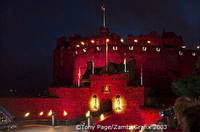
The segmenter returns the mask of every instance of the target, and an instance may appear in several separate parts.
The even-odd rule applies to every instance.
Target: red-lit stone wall
[[[56,50],[54,56],[57,56],[54,60],[54,64],[55,80],[62,82],[72,82],[67,84],[72,84],[77,85],[79,67],[81,70],[81,74],[83,75],[86,69],[86,65],[88,61],[93,61],[95,67],[101,67],[105,66],[105,41],[108,37],[110,40],[108,44],[109,46],[109,56],[108,54],[109,61],[116,63],[123,63],[125,58],[127,58],[127,63],[132,56],[136,59],[136,66],[137,78],[140,78],[140,73],[141,65],[143,68],[144,82],[144,86],[156,88],[162,87],[161,84],[165,84],[166,89],[169,89],[170,83],[172,80],[189,75],[194,71],[194,65],[200,53],[196,50],[187,50],[181,48],[181,38],[178,36],[174,36],[174,33],[166,34],[169,36],[167,38],[163,38],[154,33],[149,34],[135,37],[136,36],[128,36],[127,41],[122,43],[119,36],[115,37],[111,35],[98,36],[82,38],[77,39],[69,42],[68,46],[63,45],[63,47]],[[95,41],[95,43],[90,43],[91,39]],[[171,48],[167,47],[167,43],[171,45]],[[113,50],[114,46],[118,48],[118,50]],[[97,46],[101,50],[97,52]],[[81,42],[84,42],[84,45],[81,45]],[[64,66],[62,68],[58,67],[62,65]],[[135,38],[138,42],[134,42]],[[133,47],[133,51],[129,49]],[[146,47],[146,51],[142,50]],[[183,53],[181,56],[179,52]],[[63,56],[59,58],[58,56]],[[150,43],[146,42],[150,41]],[[79,47],[75,46],[79,45]]]
[[[91,87],[85,88],[66,88],[62,87],[58,88],[49,88],[49,91],[57,96],[57,98],[0,98],[0,105],[4,107],[15,116],[18,120],[25,119],[51,119],[47,115],[50,110],[54,111],[56,114],[56,118],[62,120],[79,116],[85,114],[89,109],[89,102],[92,96],[96,94],[100,102],[104,101],[106,99],[114,100],[112,99],[116,97],[116,95],[120,95],[124,100],[126,104],[125,112],[130,112],[133,108],[138,107],[144,104],[144,87],[128,87],[126,86],[128,79],[128,74],[124,73],[124,74],[105,75],[97,76],[95,75],[91,76]],[[105,93],[104,88],[107,84],[109,87],[109,93]],[[30,115],[28,118],[24,118],[24,114],[30,111]],[[65,118],[63,115],[64,109],[68,114]],[[44,116],[39,116],[39,112],[44,112]]]

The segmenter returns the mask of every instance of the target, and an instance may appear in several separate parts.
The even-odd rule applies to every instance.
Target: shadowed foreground
[[[81,132],[79,131],[76,131],[75,126],[54,126],[56,127],[45,125],[27,125],[20,127],[15,130],[9,132]],[[82,132],[88,132],[86,131],[81,131]],[[2,131],[0,131],[0,132],[4,132]]]

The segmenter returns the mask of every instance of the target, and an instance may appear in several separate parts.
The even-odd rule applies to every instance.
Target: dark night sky
[[[22,89],[41,89],[46,88],[52,83],[52,52],[55,47],[55,42],[58,37],[65,36],[76,33],[80,34],[84,36],[93,34],[98,32],[98,30],[101,25],[101,19],[100,0],[1,0],[0,3],[0,77],[1,89],[9,89],[13,88]],[[151,31],[161,32],[164,27],[166,31],[173,31],[178,34],[182,35],[187,45],[192,46],[200,44],[200,0],[119,0],[108,0],[104,2],[107,4],[108,26],[112,32],[115,32],[124,37],[129,34],[137,35],[147,33]]]

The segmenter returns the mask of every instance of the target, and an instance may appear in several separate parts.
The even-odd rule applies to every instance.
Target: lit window
[[[192,56],[196,56],[196,53],[194,52],[193,51]]]
[[[98,45],[96,48],[97,51],[101,51],[101,49]]]
[[[133,50],[134,49],[133,46],[129,46],[129,50]]]
[[[147,43],[150,44],[152,42],[148,40]]]
[[[183,52],[181,51],[179,51],[179,55],[182,56],[183,54]]]
[[[181,46],[181,48],[185,49],[187,47],[185,46]]]
[[[116,46],[114,46],[112,47],[114,51],[118,50],[118,47]]]
[[[147,47],[142,47],[143,52],[144,51],[147,51]]]
[[[124,39],[122,38],[120,40],[122,44],[124,41]]]
[[[133,41],[136,43],[139,41],[136,39]]]
[[[83,52],[86,52],[86,48],[85,49],[84,47]]]
[[[156,51],[159,52],[160,52],[161,49],[160,48],[156,48]]]
[[[86,44],[82,41],[81,40],[81,45],[85,45]]]
[[[95,41],[93,40],[91,40],[91,43],[95,43]]]

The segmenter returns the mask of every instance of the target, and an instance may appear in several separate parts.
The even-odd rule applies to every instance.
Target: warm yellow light
[[[91,112],[92,111],[98,111],[100,106],[99,100],[97,96],[95,95],[93,95],[90,100],[89,104]]]
[[[123,44],[124,40],[122,37],[120,40]]]
[[[136,43],[139,41],[136,39],[133,41]]]
[[[86,44],[82,41],[81,40],[81,45],[85,45]]]
[[[104,93],[110,93],[110,88],[107,84],[104,88]]]
[[[113,100],[113,104],[112,102],[113,106],[113,111],[116,113],[120,113],[124,111],[125,107],[125,102],[123,98],[119,95],[117,95]]]
[[[152,42],[148,40],[147,43],[150,44]]]
[[[93,40],[91,40],[91,43],[95,43],[95,41]]]
[[[24,117],[29,117],[30,116],[30,112],[26,112],[28,113],[25,113]]]
[[[88,111],[85,116],[86,116],[86,118],[90,117],[90,111]]]
[[[80,45],[76,45],[77,48],[81,46]]]
[[[64,109],[63,114],[63,116],[67,116],[68,114]]]
[[[106,120],[105,119],[105,118],[104,114],[101,114],[100,117],[100,121]]]
[[[39,116],[41,116],[45,113],[43,112],[41,112],[40,111]]]
[[[197,49],[200,49],[200,46],[197,46]]]
[[[107,37],[106,42],[108,43],[110,41]]]
[[[48,116],[52,116],[53,112],[51,109],[48,113]]]

